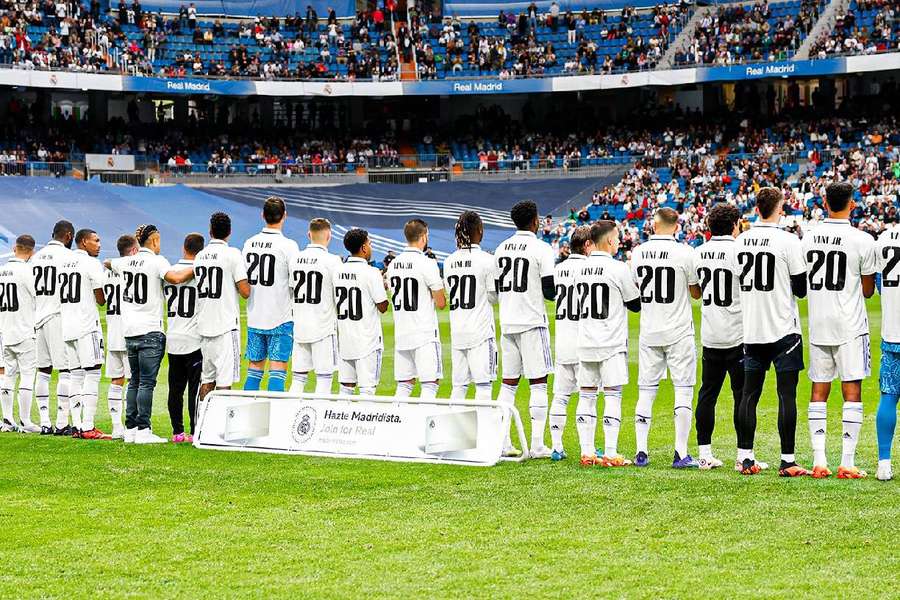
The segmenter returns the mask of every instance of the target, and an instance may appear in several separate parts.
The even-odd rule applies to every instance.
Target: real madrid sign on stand
[[[194,445],[199,448],[242,451],[284,453],[357,458],[489,466],[499,462],[504,439],[511,425],[515,427],[523,448],[527,448],[521,419],[516,409],[496,402],[404,399],[378,396],[347,396],[235,391],[218,391],[211,394],[201,403]]]

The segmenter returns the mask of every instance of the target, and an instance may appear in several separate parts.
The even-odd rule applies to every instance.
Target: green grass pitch
[[[879,597],[896,596],[900,559],[895,547],[900,533],[900,484],[875,482],[879,303],[870,301],[874,374],[864,385],[865,422],[858,457],[871,476],[865,481],[779,479],[773,470],[748,479],[727,468],[712,472],[675,472],[670,467],[673,440],[671,384],[664,383],[655,405],[650,468],[608,470],[579,468],[572,400],[565,440],[571,458],[560,464],[541,461],[482,468],[202,451],[186,446],[147,447],[13,434],[0,435],[0,598],[72,597],[115,598],[205,597],[610,597]],[[775,465],[778,458],[774,377],[770,376],[759,412],[758,457]],[[735,456],[730,392],[720,399],[713,450],[729,467]],[[625,390],[620,448],[627,455],[633,454],[637,318],[632,314],[632,384]],[[805,414],[810,382],[802,375],[799,392],[798,459],[808,465],[811,458]],[[836,466],[840,450],[840,400],[834,391],[829,413],[829,459]],[[163,384],[156,391],[154,430],[170,434]],[[391,350],[388,346],[380,394],[393,391]],[[518,407],[527,425],[527,391],[519,390]],[[389,313],[382,322],[389,345],[393,338]],[[443,340],[449,339],[446,311],[441,314]],[[440,394],[449,396],[449,363]],[[106,414],[104,382],[99,414]]]

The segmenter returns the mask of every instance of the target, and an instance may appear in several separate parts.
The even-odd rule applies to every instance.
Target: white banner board
[[[131,155],[101,154],[85,154],[86,167],[92,171],[117,171],[130,172],[135,170],[135,157]]]
[[[421,462],[491,466],[501,460],[502,445],[512,419],[522,440],[525,435],[516,409],[492,402],[404,399],[375,396],[346,396],[257,392],[220,391],[211,393],[200,405],[194,444],[197,448]]]

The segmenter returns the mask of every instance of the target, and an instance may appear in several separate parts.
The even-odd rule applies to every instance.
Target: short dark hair
[[[570,237],[570,247],[571,251],[580,254],[584,254],[584,248],[585,244],[591,237],[591,227],[587,226],[581,226],[576,228]]]
[[[308,228],[311,233],[314,233],[325,230],[331,230],[331,224],[329,220],[325,218],[318,217],[313,219],[309,222],[309,226]]]
[[[213,238],[223,240],[229,237],[231,233],[231,219],[225,212],[214,212],[210,218],[210,233]]]
[[[724,202],[715,205],[710,210],[707,216],[707,224],[712,235],[716,236],[731,235],[735,227],[740,220],[741,214],[737,207]]]
[[[483,232],[483,223],[479,214],[475,211],[467,210],[460,214],[455,227],[455,236],[458,248],[471,248],[473,241],[473,237],[476,237],[477,232]]]
[[[84,228],[77,231],[75,235],[75,243],[79,244],[88,237],[93,234],[96,234],[96,231],[88,228]]]
[[[679,216],[677,211],[669,207],[661,207],[654,212],[654,219],[658,220],[667,225],[677,225]]]
[[[203,235],[196,233],[190,233],[184,238],[183,248],[186,252],[192,255],[196,255],[203,249],[205,242]]]
[[[538,212],[537,205],[532,201],[521,201],[514,205],[510,212],[511,219],[519,230],[526,230],[530,228],[532,224],[538,216]]]
[[[406,241],[410,243],[415,242],[420,239],[428,231],[428,225],[424,220],[417,218],[408,221],[404,227],[404,234]]]
[[[68,235],[74,236],[75,230],[73,224],[67,220],[59,220],[54,226],[52,234],[52,238],[57,241],[61,241]]]
[[[120,236],[117,240],[117,249],[120,256],[125,256],[129,254],[134,247],[138,245],[138,241],[135,236],[127,234]]]
[[[773,187],[763,187],[757,194],[756,202],[759,213],[762,218],[767,218],[774,214],[777,208],[781,206],[783,202],[783,195],[780,189]]]
[[[849,204],[853,194],[853,186],[848,182],[833,182],[826,187],[825,195],[828,209],[834,212],[840,212],[846,209]]]
[[[592,224],[590,228],[590,237],[594,244],[600,244],[612,231],[617,230],[617,225],[615,221],[609,220],[599,220]]]
[[[263,211],[264,220],[268,224],[277,224],[283,219],[286,212],[286,208],[284,200],[277,196],[271,196],[265,200]]]
[[[366,230],[359,228],[352,228],[346,232],[343,242],[347,251],[354,255],[359,252],[369,238],[369,234]]]
[[[35,240],[32,236],[27,234],[24,234],[17,237],[15,243],[16,246],[24,249],[31,250],[36,246]]]

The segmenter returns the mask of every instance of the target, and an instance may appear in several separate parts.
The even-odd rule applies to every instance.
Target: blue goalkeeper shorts
[[[881,346],[882,351],[880,367],[880,389],[883,394],[900,395],[900,344],[895,344],[882,341]]]
[[[281,362],[287,362],[291,358],[293,347],[293,323],[289,322],[272,329],[266,330],[248,328],[247,338],[246,359],[252,362],[260,362],[266,360]]]

